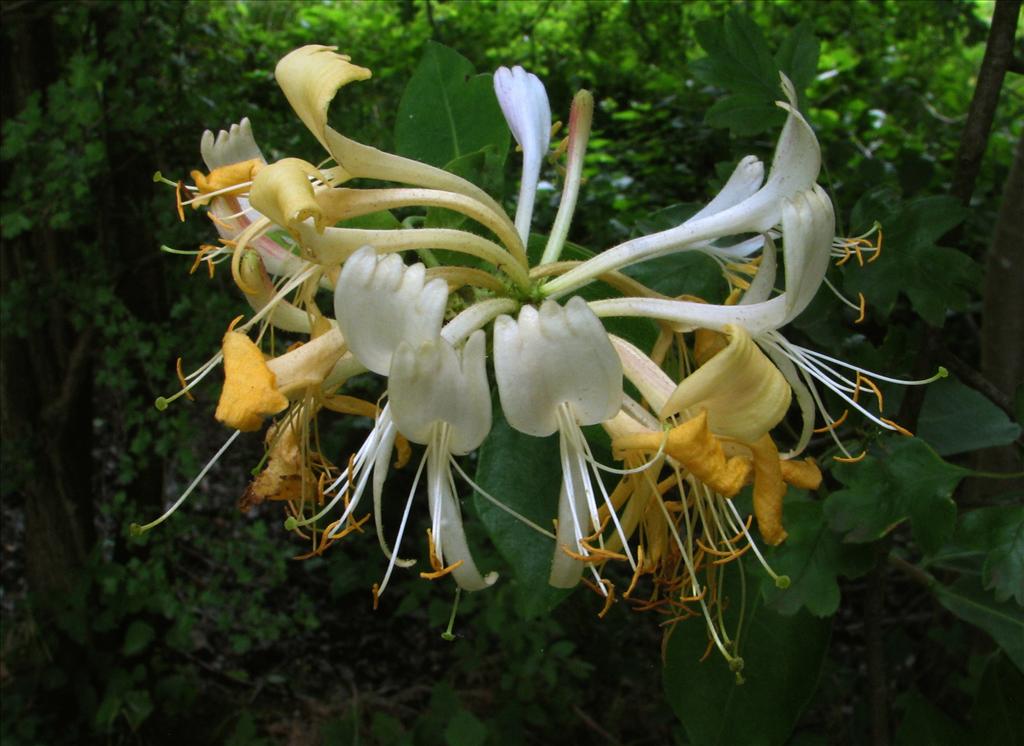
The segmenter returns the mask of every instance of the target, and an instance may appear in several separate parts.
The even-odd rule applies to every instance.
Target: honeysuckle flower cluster
[[[549,583],[566,589],[587,581],[604,599],[603,614],[615,599],[614,578],[630,580],[620,597],[675,619],[703,615],[711,642],[738,668],[741,663],[721,619],[718,572],[749,549],[761,557],[751,524],[769,546],[784,541],[783,500],[788,485],[814,489],[822,475],[812,459],[800,459],[820,416],[844,459],[855,459],[835,433],[845,416],[832,417],[818,391],[822,386],[884,429],[903,429],[866,405],[861,394],[881,395],[867,371],[789,342],[781,330],[806,308],[823,283],[831,257],[874,261],[881,249],[881,231],[852,239],[836,238],[832,202],[817,182],[822,158],[814,132],[796,107],[796,92],[783,76],[785,120],[769,170],[753,155],[741,160],[721,191],[700,211],[674,228],[625,241],[581,262],[561,260],[577,201],[594,106],[585,90],[572,100],[567,137],[552,154],[552,115],[543,83],[520,67],[495,72],[494,92],[522,155],[523,167],[514,217],[478,186],[451,173],[353,141],[328,125],[328,110],[339,89],[372,75],[330,47],[306,45],[280,60],[275,77],[294,111],[327,152],[321,165],[291,157],[267,163],[247,118],[216,136],[204,132],[200,150],[207,169],[176,185],[179,210],[205,208],[219,235],[219,244],[200,247],[193,266],[226,264],[253,313],[227,327],[220,352],[187,376],[179,366],[180,392],[157,403],[162,408],[223,365],[224,381],[215,417],[233,432],[214,461],[240,433],[266,428],[266,458],[243,498],[243,507],[273,499],[286,506],[285,528],[308,541],[308,557],[362,527],[372,513],[387,569],[373,589],[375,605],[396,569],[415,563],[399,555],[422,480],[427,496],[429,579],[451,576],[464,591],[482,591],[498,579],[478,569],[465,535],[457,478],[553,541]],[[458,460],[481,446],[492,427],[492,389],[486,358],[507,424],[530,437],[558,436],[563,482],[548,498],[554,531],[527,520],[473,483]],[[663,296],[620,271],[648,259],[689,251],[703,252],[719,263],[733,291],[725,303]],[[558,211],[538,262],[527,251],[542,165],[564,153],[564,181]],[[393,209],[442,207],[471,219],[473,230],[419,227],[368,230],[343,224],[349,219]],[[318,446],[318,416],[324,411],[372,419],[372,429],[354,454],[324,454]],[[411,443],[423,446],[398,527],[390,535],[381,518],[389,473],[411,461]],[[654,321],[660,336],[649,351],[607,332],[602,319],[639,316]],[[387,397],[371,403],[345,393],[347,380],[366,371],[386,378]],[[796,399],[802,425],[800,436],[782,455],[772,433]],[[619,466],[598,463],[582,428],[602,425]],[[616,292],[612,298],[587,302],[578,292],[598,281]],[[749,483],[753,489],[753,522],[731,500]],[[135,530],[147,530],[171,515],[205,474],[209,464],[164,516]],[[438,248],[467,258],[466,264],[438,262]],[[395,184],[385,189],[347,185],[359,178]],[[779,252],[785,257],[783,278],[777,276]],[[304,340],[282,349],[280,337]]]

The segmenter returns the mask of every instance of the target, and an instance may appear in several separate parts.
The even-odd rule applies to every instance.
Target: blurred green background
[[[128,523],[159,515],[226,437],[212,419],[218,384],[159,413],[151,402],[176,390],[175,358],[193,368],[215,351],[228,320],[247,309],[225,273],[188,275],[190,259],[159,251],[207,243],[214,231],[199,214],[178,223],[172,190],[151,180],[156,170],[176,181],[200,166],[199,136],[249,116],[265,156],[321,159],[316,142],[296,120],[272,78],[277,59],[303,43],[331,44],[374,72],[372,80],[344,89],[331,110],[333,126],[359,141],[390,149],[399,99],[430,39],[457,49],[481,72],[520,63],[545,80],[556,118],[566,119],[573,92],[588,87],[598,101],[587,173],[571,240],[598,251],[665,219],[664,208],[708,199],[744,153],[770,156],[780,119],[737,116],[716,103],[735,93],[712,40],[751,21],[763,45],[806,72],[804,108],[824,148],[822,181],[835,199],[840,230],[859,233],[879,218],[899,238],[869,273],[834,269],[833,282],[869,300],[869,320],[852,334],[851,315],[823,296],[795,335],[892,374],[920,377],[944,364],[955,374],[936,395],[915,389],[895,408],[929,446],[919,475],[895,447],[892,474],[835,470],[821,495],[861,494],[880,503],[901,490],[946,501],[952,489],[960,517],[933,547],[919,537],[930,517],[897,508],[871,537],[853,537],[865,514],[825,516],[815,500],[802,513],[828,553],[791,555],[825,586],[805,588],[793,609],[830,621],[829,649],[809,667],[820,674],[789,741],[794,744],[1022,743],[1024,629],[1016,587],[1024,587],[1024,534],[1020,480],[979,477],[978,473],[1020,473],[1022,267],[1019,221],[1008,252],[995,236],[1004,192],[1022,208],[1020,163],[1008,182],[1024,117],[1019,2],[648,3],[644,2],[7,2],[3,4],[2,295],[3,356],[2,727],[3,744],[646,744],[701,743],[687,726],[677,680],[662,688],[662,620],[617,605],[600,621],[595,597],[578,592],[548,616],[521,618],[512,581],[461,601],[454,642],[441,639],[454,600],[449,587],[406,576],[374,612],[369,589],[384,568],[372,535],[353,535],[315,560],[292,561],[303,550],[282,529],[280,507],[268,503],[242,515],[235,507],[263,450],[257,436],[240,443],[206,478],[197,494],[164,526],[141,539],[128,536]],[[990,127],[972,133],[967,118],[980,74],[994,14],[1011,47]],[[699,704],[754,728],[774,707],[746,710],[710,699]],[[343,453],[359,442],[367,423],[337,424],[329,436]],[[558,194],[542,195],[536,225],[550,225]],[[516,183],[511,157],[505,185]],[[845,562],[852,540],[860,556]]]

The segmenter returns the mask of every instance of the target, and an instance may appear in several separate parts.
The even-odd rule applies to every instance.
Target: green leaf
[[[928,442],[941,457],[993,446],[1004,445],[1014,442],[1021,434],[1021,426],[1009,419],[1006,413],[977,391],[951,377],[929,385],[918,422],[917,435]]]
[[[1021,706],[1021,694],[1024,690],[1024,674],[1017,670],[1002,655],[994,655],[983,672],[971,713],[971,725],[970,736],[960,743],[983,744],[998,744],[1002,746],[1024,746],[1024,710]]]
[[[813,33],[813,25],[805,20],[796,25],[781,46],[774,57],[779,69],[787,75],[793,83],[799,93],[805,90],[813,81],[817,72],[820,47],[820,43]]]
[[[763,96],[754,94],[738,94],[717,100],[705,113],[705,122],[712,127],[721,128],[729,128],[732,134],[738,136],[754,135],[779,126],[784,122],[785,112]]]
[[[923,743],[932,746],[959,746],[965,742],[965,735],[962,728],[937,707],[925,698],[915,689],[903,698],[905,709],[903,718],[895,737],[895,746],[918,746]]]
[[[996,601],[992,594],[983,590],[974,577],[962,577],[951,585],[937,583],[932,586],[933,591],[942,605],[959,618],[982,629],[991,636],[1018,668],[1024,671],[1024,609],[1014,603]]]
[[[155,631],[152,626],[140,620],[136,620],[131,623],[127,629],[122,649],[122,654],[126,656],[134,655],[144,650],[153,640],[155,636]]]
[[[747,16],[738,12],[732,12],[722,19],[703,21],[696,24],[697,40],[708,55],[705,63],[694,70],[700,81],[723,88],[734,93],[759,95],[771,101],[779,95],[779,84],[778,69],[763,35],[757,25]]]
[[[953,489],[969,471],[945,462],[919,438],[894,437],[881,441],[864,460],[856,463],[835,465],[833,472],[846,488],[835,492],[825,500],[825,514],[832,529],[843,534],[845,541],[858,543],[869,542],[880,538],[904,520],[909,519],[914,537],[926,554],[937,552],[953,533],[957,509],[951,497]]]
[[[844,287],[851,294],[863,293],[870,308],[886,318],[890,313],[900,292],[908,297],[915,311],[933,326],[942,326],[947,309],[964,310],[980,280],[981,268],[967,255],[957,250],[936,246],[936,241],[966,218],[968,211],[953,198],[941,196],[915,199],[889,209],[890,213],[873,216],[883,224],[884,236],[883,252],[878,260],[861,266],[852,261],[844,266]]]
[[[813,81],[818,64],[819,43],[813,34],[811,24],[804,22],[794,28],[774,57],[759,27],[748,16],[733,11],[723,19],[699,22],[696,27],[698,40],[708,56],[691,64],[691,71],[701,82],[725,89],[733,94],[716,102],[706,113],[705,120],[712,127],[729,128],[734,135],[747,136],[775,128],[784,121],[785,113],[774,104],[782,97],[779,72],[785,72],[800,93]]]
[[[769,564],[775,572],[790,577],[790,586],[785,589],[778,589],[770,577],[765,578],[762,589],[771,609],[790,616],[804,608],[816,616],[823,617],[834,614],[839,605],[840,595],[837,579],[840,574],[855,578],[868,570],[872,560],[871,553],[866,546],[843,543],[828,526],[823,514],[822,502],[807,500],[795,500],[788,494],[784,503],[783,523],[789,536],[780,546],[768,548],[765,553]]]
[[[964,515],[958,524],[953,546],[946,548],[954,556],[962,556],[972,551],[984,559],[981,567],[982,581],[986,589],[994,591],[996,600],[1001,602],[1014,598],[1018,604],[1024,606],[1024,505],[1002,505],[976,509]]]
[[[509,147],[510,133],[494,93],[491,74],[476,75],[472,63],[453,50],[434,42],[428,42],[426,50],[399,103],[395,132],[397,153],[440,167],[467,155],[487,149],[493,153],[492,162],[499,169],[503,164]]]
[[[551,530],[553,519],[557,517],[561,480],[561,467],[557,435],[540,439],[520,433],[509,426],[500,408],[496,403],[492,429],[479,451],[479,459],[475,479],[478,485],[507,506],[547,530]],[[517,611],[525,618],[532,618],[548,612],[569,595],[570,591],[552,588],[548,583],[555,542],[493,504],[477,493],[474,499],[476,509],[494,544],[513,569]]]
[[[464,709],[459,709],[451,719],[445,729],[444,735],[447,746],[480,746],[487,740],[487,728],[481,721],[470,712]]]
[[[747,602],[740,639],[745,683],[739,686],[732,671],[715,650],[705,662],[700,661],[707,643],[707,631],[702,619],[696,618],[681,622],[672,630],[666,651],[663,678],[666,695],[691,741],[702,746],[768,746],[785,743],[805,706],[816,689],[830,634],[831,620],[818,619],[806,612],[783,616],[767,608],[760,594],[756,593]],[[730,565],[725,586],[730,602],[725,614],[727,629],[736,630],[736,618],[742,606],[737,571]]]

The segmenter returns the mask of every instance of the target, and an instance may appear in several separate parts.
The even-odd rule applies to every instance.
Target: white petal
[[[428,444],[436,422],[447,422],[451,428],[450,451],[455,454],[465,454],[478,447],[490,431],[492,414],[490,395],[485,366],[485,332],[477,329],[460,352],[442,338],[425,342],[418,349],[407,343],[400,344],[393,357],[389,377],[389,397],[394,419],[399,431],[412,442]]]
[[[710,203],[688,220],[695,220],[716,214],[737,204],[753,195],[762,185],[764,178],[764,164],[754,156],[747,156],[739,162],[725,185]]]
[[[384,375],[388,374],[393,353],[403,341],[415,347],[439,335],[447,300],[447,285],[440,278],[425,283],[425,267],[421,264],[406,266],[399,255],[393,253],[379,258],[372,247],[365,247],[352,255],[343,266],[335,290],[335,311],[339,326],[353,354],[369,370]]]
[[[459,565],[452,570],[452,576],[460,587],[469,591],[477,591],[493,585],[499,576],[493,572],[483,576],[477,568],[469,549],[463,526],[460,507],[455,492],[449,460],[450,456],[445,444],[446,439],[441,429],[435,428],[435,435],[428,449],[428,503],[431,516],[440,519],[433,521],[435,548],[439,560],[444,564]]]
[[[622,366],[601,323],[581,298],[576,295],[563,308],[553,301],[545,301],[539,311],[529,306],[523,308],[517,322],[505,315],[496,319],[494,328],[495,372],[503,410],[510,426],[530,435],[547,436],[558,430],[556,411],[560,404],[568,402],[579,425],[597,424],[613,417],[622,404]]]
[[[523,150],[523,170],[515,223],[523,243],[527,242],[541,165],[550,143],[551,119],[550,104],[542,82],[534,75],[525,71],[521,66],[510,69],[501,67],[494,74],[494,88],[503,113],[515,139]]]
[[[786,289],[786,324],[803,311],[811,301],[822,283],[830,261],[831,244],[835,228],[834,210],[828,196],[819,185],[798,195],[785,205],[783,212],[783,232],[785,259]]]
[[[255,159],[266,162],[254,138],[249,118],[243,118],[240,123],[231,125],[229,132],[221,129],[215,138],[212,131],[206,130],[202,135],[200,147],[202,157],[207,167],[211,171],[220,167]]]

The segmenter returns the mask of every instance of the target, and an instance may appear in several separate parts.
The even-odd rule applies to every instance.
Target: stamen
[[[862,323],[865,319],[866,315],[866,301],[863,293],[859,292],[858,293],[860,309],[860,313],[858,317],[854,322],[856,324]]]
[[[876,223],[878,238],[874,248],[875,250],[872,257],[868,261],[869,264],[877,260],[881,255],[883,244],[883,232],[881,224]]]
[[[183,391],[189,400],[195,401],[195,397],[188,391],[188,387],[183,372],[182,361],[182,357],[179,356],[176,361],[176,373]]]
[[[627,590],[623,593],[623,597],[628,599],[630,595],[635,588],[641,575],[644,574],[644,561],[645,559],[643,546],[641,543],[637,548],[637,564]]]
[[[456,586],[456,594],[448,624],[446,631],[441,635],[442,639],[450,642],[454,640],[455,636],[453,632],[453,627],[461,596],[462,587]]]
[[[892,429],[896,431],[905,436],[912,437],[914,434],[910,431],[897,423],[889,419],[885,418],[880,418],[881,421]]]
[[[605,590],[605,602],[601,611],[599,612],[598,617],[603,619],[611,607],[614,602],[614,586],[609,579],[601,579],[601,583]]]
[[[236,430],[203,468],[172,506],[161,516],[148,524],[142,525],[135,523],[130,524],[130,531],[133,536],[139,536],[163,522],[172,515],[202,480],[208,472],[239,435],[242,431]]]
[[[176,204],[176,208],[180,223],[181,222],[185,222],[185,217],[183,208],[182,193],[184,186],[183,182],[179,180],[175,186]]]
[[[857,370],[856,376],[854,396],[855,401],[860,390],[869,390],[876,396],[880,412],[884,409],[884,401],[883,396],[878,386],[866,376]]]
[[[866,450],[859,455],[855,457],[847,457],[833,456],[833,460],[843,463],[857,463],[863,460],[867,454]]]
[[[540,526],[508,506],[504,504],[501,500],[493,496],[477,484],[473,479],[468,476],[455,459],[451,456],[451,464],[458,473],[474,491],[502,510],[533,530],[553,540],[557,540],[556,535]]]
[[[424,579],[433,580],[441,578],[447,575],[464,564],[464,560],[460,559],[451,565],[442,568],[433,572],[421,572],[420,577]]]
[[[845,409],[838,419],[832,420],[831,421],[826,412],[825,414],[826,420],[830,420],[828,424],[820,428],[815,428],[812,432],[820,434],[831,432],[841,425],[847,418],[849,414],[849,409]]]

